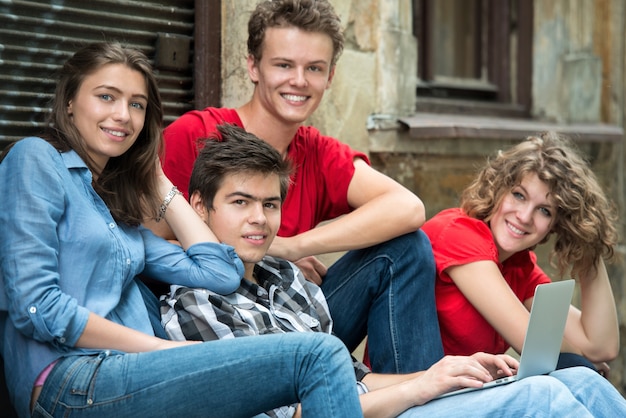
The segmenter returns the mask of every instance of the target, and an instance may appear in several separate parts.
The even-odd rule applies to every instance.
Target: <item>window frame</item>
[[[475,70],[476,76],[480,74],[482,63],[485,62],[487,70],[487,83],[455,83],[451,85],[434,81],[435,77],[433,65],[437,48],[432,43],[432,29],[436,23],[430,18],[435,0],[413,0],[413,10],[414,32],[418,44],[417,65],[419,82],[416,90],[417,110],[441,112],[450,109],[466,108],[469,113],[523,117],[529,117],[531,109],[532,52],[533,2],[524,0],[478,0],[479,6],[475,13],[476,27],[480,28],[484,25],[483,16],[487,18],[486,51],[486,61],[480,56],[485,52],[480,41],[476,43],[477,66]],[[516,56],[512,57],[511,43],[516,36]],[[513,12],[516,17],[513,28],[510,16]],[[479,102],[481,106],[471,106],[475,102]],[[480,39],[479,34],[475,34],[473,39]],[[510,68],[513,62],[516,68]]]

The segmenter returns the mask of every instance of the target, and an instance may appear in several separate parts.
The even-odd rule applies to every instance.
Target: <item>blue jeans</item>
[[[572,367],[581,366],[587,367],[597,372],[596,366],[583,356],[578,354],[565,352],[561,352],[559,356],[556,368],[557,370],[560,369]]]
[[[586,367],[574,367],[553,372],[548,376],[539,376],[531,377],[509,384],[488,389],[470,392],[432,401],[405,411],[399,418],[426,417],[430,418],[447,417],[489,417],[530,417],[534,418],[543,417],[591,417],[626,417],[626,401],[608,381],[597,373]]]
[[[33,413],[33,417],[60,417],[75,416],[100,418],[105,417],[250,417],[283,405],[301,402],[304,416],[362,417],[350,355],[338,338],[322,333],[289,333],[285,334],[215,341],[177,348],[136,354],[117,354],[105,352],[92,356],[72,356],[59,361],[46,380]]]
[[[366,249],[349,251],[330,267],[321,287],[327,299],[334,324],[334,332],[352,352],[367,334],[369,355],[372,370],[379,373],[408,373],[427,369],[443,357],[443,351],[437,316],[434,293],[435,275],[435,264],[429,238],[419,230]]]

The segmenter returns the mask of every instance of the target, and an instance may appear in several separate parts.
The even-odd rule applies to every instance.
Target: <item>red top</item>
[[[479,351],[495,354],[504,353],[510,346],[482,316],[465,297],[446,272],[449,267],[487,260],[497,264],[505,280],[521,302],[533,296],[537,285],[550,282],[549,278],[537,264],[537,258],[533,251],[523,251],[515,254],[502,263],[498,262],[498,251],[489,227],[485,222],[467,216],[459,208],[443,210],[426,222],[422,228],[431,240],[436,263],[436,300],[443,345],[445,354],[454,355],[470,355]]]
[[[352,210],[347,201],[348,187],[354,173],[353,159],[360,158],[370,164],[365,154],[356,151],[334,138],[322,135],[316,128],[308,126],[300,126],[288,149],[288,158],[293,162],[294,170],[286,199],[283,204],[281,225],[278,235],[285,237],[293,236],[311,229],[323,221],[335,218]],[[171,124],[164,130],[165,146],[165,154],[163,162],[163,171],[188,199],[188,185],[194,162],[198,154],[197,140],[217,136],[216,124],[229,123],[244,127],[235,109],[209,107],[201,111],[194,110],[186,113]]]

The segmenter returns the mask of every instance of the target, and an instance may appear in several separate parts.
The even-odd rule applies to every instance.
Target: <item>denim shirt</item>
[[[173,284],[209,288],[217,293],[228,294],[238,287],[244,268],[232,247],[214,243],[201,243],[191,246],[187,251],[160,238],[144,227],[134,227],[116,223],[105,204],[93,189],[91,171],[74,151],[60,153],[43,139],[31,137],[17,142],[0,165],[0,352],[4,358],[7,381],[14,405],[22,416],[30,416],[29,405],[32,387],[37,376],[50,363],[63,356],[94,353],[94,350],[76,348],[75,344],[84,331],[89,313],[93,312],[114,322],[153,335],[149,318],[135,279],[139,273]]]

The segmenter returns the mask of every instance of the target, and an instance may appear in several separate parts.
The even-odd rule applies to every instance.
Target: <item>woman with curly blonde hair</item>
[[[562,352],[576,354],[562,357],[561,367],[569,361],[593,367],[589,362],[602,366],[601,371],[608,371],[605,362],[615,358],[619,350],[619,333],[616,309],[605,262],[613,258],[617,240],[615,211],[586,162],[569,139],[550,131],[524,141],[490,159],[462,194],[460,208],[444,210],[425,223],[423,229],[431,240],[435,257],[437,274],[436,287],[437,308],[445,354],[465,355],[477,352],[504,353],[510,346],[519,353],[522,348],[535,289],[538,284],[550,282],[550,277],[538,266],[534,248],[552,238],[554,243],[549,261],[558,269],[560,278],[569,274],[576,279],[580,289],[580,309],[571,305],[566,326]]]

